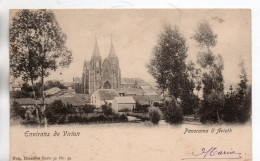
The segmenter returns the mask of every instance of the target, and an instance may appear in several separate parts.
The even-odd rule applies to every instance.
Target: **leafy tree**
[[[188,48],[186,44],[186,41],[176,26],[174,28],[169,25],[164,28],[163,32],[159,35],[159,39],[157,44],[154,48],[152,58],[147,66],[149,72],[155,79],[158,85],[162,92],[167,91],[176,98],[181,98],[193,91],[192,82],[188,78],[187,67],[185,63]]]
[[[43,85],[45,85],[44,89],[47,90],[52,88],[57,87],[61,89],[67,89],[67,87],[66,87],[61,83],[58,81],[54,81],[50,80],[48,81]]]
[[[35,80],[37,80],[40,74],[39,65],[39,60],[36,54],[35,53],[35,45],[31,36],[29,35],[32,35],[34,30],[36,30],[36,29],[33,22],[31,21],[31,17],[34,17],[33,13],[28,10],[23,10],[19,12],[18,12],[14,18],[12,18],[12,22],[10,25],[10,34],[9,38],[10,42],[10,66],[11,70],[10,71],[14,78],[18,78],[21,77],[25,82],[31,81],[32,86],[33,85]]]
[[[243,123],[249,120],[251,115],[251,87],[247,85],[248,80],[245,66],[244,61],[245,60],[241,59],[239,64],[240,70],[239,79],[240,77],[240,82],[238,83],[238,87],[235,91],[234,93],[230,92],[231,93],[229,97],[225,100],[225,107],[223,111],[224,119],[225,117],[224,121],[229,122],[239,122]]]
[[[172,100],[171,102],[166,102],[164,106],[165,111],[164,114],[166,122],[170,123],[171,124],[178,124],[182,123],[183,119],[183,114],[182,109],[181,107],[177,105],[176,101]]]
[[[50,73],[48,71],[55,70],[59,67],[68,67],[72,60],[72,53],[65,47],[66,41],[66,36],[63,32],[56,19],[54,13],[50,10],[22,10],[18,11],[12,19],[10,27],[10,48],[11,54],[10,58],[12,73],[15,77],[20,77],[21,75],[23,79],[26,80],[30,79],[33,86],[33,81],[40,77],[42,82],[42,93],[44,90],[44,77],[47,77]],[[43,103],[44,105],[44,97],[42,97]]]
[[[241,81],[237,84],[239,85],[238,91],[239,99],[240,103],[244,102],[246,97],[247,88],[247,84],[248,80],[246,71],[245,64],[243,59],[241,59],[239,65],[240,69],[240,73],[241,72],[239,76],[240,80]]]
[[[205,20],[200,23],[195,31],[195,33],[192,38],[195,39],[198,43],[200,47],[203,47],[208,49],[212,47],[215,47],[217,42],[217,35],[215,34],[214,33],[209,23],[207,23],[209,22]]]
[[[212,49],[216,45],[217,41],[217,35],[213,31],[210,25],[207,21],[202,21],[198,26],[195,31],[195,33],[192,38],[195,39],[201,49],[201,50],[198,54],[197,62],[200,66],[202,70],[201,72],[202,76],[201,77],[201,81],[203,85],[203,97],[202,108],[199,110],[201,115],[201,121],[205,122],[207,121],[211,121],[215,122],[219,121],[219,110],[223,109],[224,101],[224,81],[223,77],[222,72],[224,68],[222,57],[218,54],[217,56],[213,54]]]

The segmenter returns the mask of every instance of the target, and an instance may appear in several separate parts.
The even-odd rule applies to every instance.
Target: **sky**
[[[65,10],[57,9],[59,10],[53,10],[56,16],[57,20],[67,37],[67,47],[72,51],[73,57],[73,61],[68,69],[59,69],[51,74],[48,79],[53,79],[67,81],[72,81],[73,77],[81,77],[82,73],[84,60],[90,60],[93,52],[96,37],[98,43],[100,54],[103,59],[108,56],[110,47],[111,39],[112,38],[116,54],[118,57],[121,70],[121,77],[141,78],[150,83],[155,81],[147,71],[146,65],[149,61],[152,55],[152,51],[158,40],[158,35],[163,31],[163,27],[167,24],[176,25],[187,41],[188,49],[187,54],[188,56],[187,61],[191,60],[196,62],[196,55],[200,49],[195,41],[191,37],[194,33],[196,27],[201,21],[205,20],[209,22],[215,34],[217,34],[217,44],[213,50],[214,54],[219,54],[223,57],[224,65],[223,75],[226,87],[239,81],[238,75],[240,70],[238,65],[241,57],[245,62],[249,79],[251,81],[251,17],[250,10],[232,9],[176,9],[105,9],[80,10],[78,9]],[[14,16],[15,10],[11,10],[10,17]]]

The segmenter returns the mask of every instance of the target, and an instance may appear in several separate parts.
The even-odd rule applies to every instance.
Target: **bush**
[[[92,113],[94,113],[95,107],[95,106],[88,104],[87,104],[83,107],[83,111],[87,114]]]
[[[166,102],[164,106],[165,110],[164,114],[166,121],[167,122],[171,124],[177,124],[182,123],[183,119],[183,115],[181,107],[177,106],[175,102],[176,101],[172,101],[170,102]]]
[[[76,112],[75,108],[73,108],[71,104],[64,105],[61,100],[55,100],[54,102],[47,106],[46,107],[45,114],[49,124],[53,124],[61,122],[62,122],[66,121],[63,119],[65,118],[61,119],[62,117],[67,115],[68,114],[75,114]]]
[[[135,112],[139,112],[146,113],[148,112],[148,109],[149,105],[142,105],[137,102],[136,104],[136,108],[132,110]]]
[[[25,115],[26,109],[20,106],[18,102],[14,101],[11,109],[11,118],[19,119],[20,118],[25,119]]]
[[[106,116],[114,114],[113,113],[112,108],[110,106],[106,105],[102,105],[101,107],[103,112]]]
[[[162,113],[159,108],[155,107],[150,107],[149,110],[149,115],[150,119],[153,124],[158,124],[162,117]]]
[[[122,114],[120,115],[119,116],[118,121],[123,122],[127,122],[128,120],[128,119],[126,115],[127,114]]]

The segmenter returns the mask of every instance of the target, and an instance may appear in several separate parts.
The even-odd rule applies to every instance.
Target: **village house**
[[[128,96],[124,97],[115,97],[113,101],[112,106],[113,111],[117,113],[118,112],[126,110],[133,111],[131,110],[135,109],[136,105],[136,103],[134,99],[132,98],[134,97]]]
[[[119,95],[116,90],[112,89],[98,89],[98,90],[94,92],[91,96],[91,104],[97,107],[98,108],[102,107],[101,106],[105,104],[109,104],[111,105],[113,101],[114,98],[119,96]]]

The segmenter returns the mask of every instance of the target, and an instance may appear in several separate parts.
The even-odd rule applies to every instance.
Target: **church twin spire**
[[[95,57],[101,57],[99,51],[97,40],[96,36],[95,39],[95,44],[92,56],[92,58]],[[108,57],[117,57],[115,53],[114,46],[113,47],[112,35],[111,38],[110,51]]]

